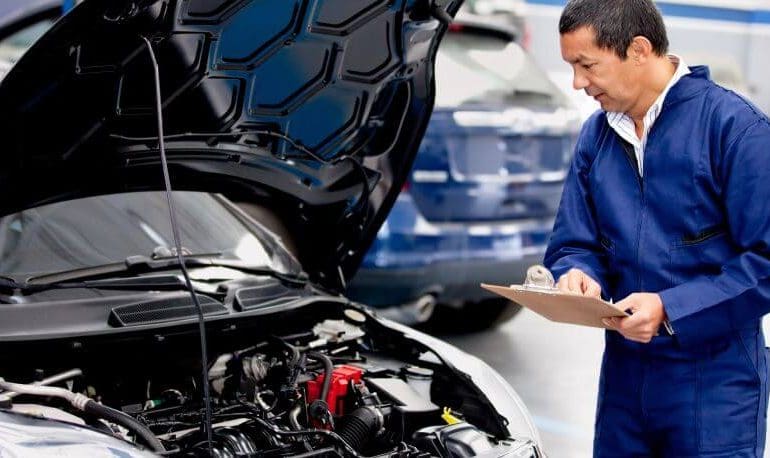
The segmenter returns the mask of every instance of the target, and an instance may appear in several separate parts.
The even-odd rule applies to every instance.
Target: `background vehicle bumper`
[[[349,286],[347,295],[355,300],[374,307],[387,307],[407,303],[427,294],[434,294],[438,303],[450,305],[461,305],[466,302],[475,302],[494,295],[478,286],[481,282],[501,284],[521,283],[529,266],[542,262],[544,247],[533,247],[532,252],[515,259],[500,260],[492,259],[455,260],[437,261],[418,266],[375,268],[362,266]]]

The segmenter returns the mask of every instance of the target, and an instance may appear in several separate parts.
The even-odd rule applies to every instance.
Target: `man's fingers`
[[[573,272],[568,273],[567,278],[567,282],[568,290],[573,292],[582,293],[581,283],[581,277],[579,273],[573,271]]]
[[[613,329],[617,330],[626,338],[630,340],[642,343],[646,343],[650,342],[653,336],[657,335],[650,322],[650,317],[644,311],[624,318],[614,317],[610,319],[614,325]]]
[[[616,308],[620,309],[621,310],[634,310],[636,306],[636,304],[631,300],[627,297],[614,304]]]
[[[562,275],[564,276],[560,277],[556,285],[557,288],[561,291],[568,291],[567,280],[567,275]]]
[[[596,298],[600,297],[601,293],[601,288],[598,283],[589,279],[587,282],[587,286],[585,290],[585,295],[591,297],[596,297]]]
[[[619,319],[618,325],[618,329],[622,331],[638,335],[648,333],[651,331],[651,327],[649,314],[642,311],[627,317]]]
[[[591,297],[599,297],[601,294],[601,288],[597,282],[580,270],[572,269],[560,277],[556,285],[559,290],[574,293]]]
[[[640,314],[634,314],[628,317],[620,318],[613,318],[618,320],[618,325],[619,329],[626,330],[630,330],[635,328],[641,325],[643,318]]]
[[[635,342],[642,343],[649,343],[651,339],[647,337],[629,336],[625,336],[627,339]]]

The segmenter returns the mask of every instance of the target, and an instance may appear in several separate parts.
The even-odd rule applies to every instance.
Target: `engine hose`
[[[64,388],[45,386],[39,386],[7,382],[0,377],[0,389],[21,394],[36,396],[53,397],[64,399],[77,409],[123,426],[133,433],[147,446],[155,452],[165,452],[165,448],[158,438],[144,425],[132,417],[124,413],[100,404],[79,393],[74,393]]]
[[[90,414],[122,426],[135,434],[138,439],[139,439],[152,450],[156,452],[164,452],[165,448],[161,442],[152,432],[136,419],[124,413],[101,404],[89,399],[89,402],[85,403],[83,411]]]
[[[82,375],[82,371],[79,369],[73,369],[68,371],[60,373],[36,382],[34,382],[30,385],[37,386],[48,386],[59,382],[66,381],[71,379]],[[3,393],[3,396],[10,399],[22,393],[10,392],[8,393]]]
[[[291,352],[291,359],[289,363],[290,367],[293,367],[297,365],[300,359],[300,354],[299,349],[295,346],[275,336],[272,337]]]
[[[324,366],[324,381],[323,381],[320,399],[327,402],[333,372],[334,368],[331,359],[326,355],[319,352],[308,352],[309,356],[321,361]]]
[[[381,418],[374,409],[367,407],[362,407],[355,410],[343,418],[343,425],[338,429],[337,433],[352,447],[358,452],[377,431],[381,426]]]
[[[240,402],[244,407],[253,412],[258,413],[250,419],[269,431],[280,436],[324,436],[333,439],[339,443],[347,454],[356,458],[374,458],[372,457],[367,457],[360,454],[354,449],[337,434],[333,432],[322,429],[318,429],[293,431],[288,431],[280,429],[271,424],[267,421],[259,417],[261,413],[258,409],[246,403]]]
[[[298,402],[291,410],[289,414],[289,422],[293,430],[297,431],[302,430],[301,426],[298,419],[301,412],[301,407]]]

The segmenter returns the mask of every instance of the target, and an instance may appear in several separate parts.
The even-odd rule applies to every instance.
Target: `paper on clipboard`
[[[551,288],[533,286],[517,285],[505,286],[486,284],[481,283],[481,287],[507,298],[523,306],[552,321],[601,328],[607,328],[602,322],[602,318],[630,316],[626,312],[603,300],[564,292]]]

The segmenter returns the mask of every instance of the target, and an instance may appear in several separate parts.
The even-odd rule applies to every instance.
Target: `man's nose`
[[[583,90],[589,86],[589,82],[587,78],[586,78],[577,71],[575,71],[573,78],[573,88],[576,90]]]

